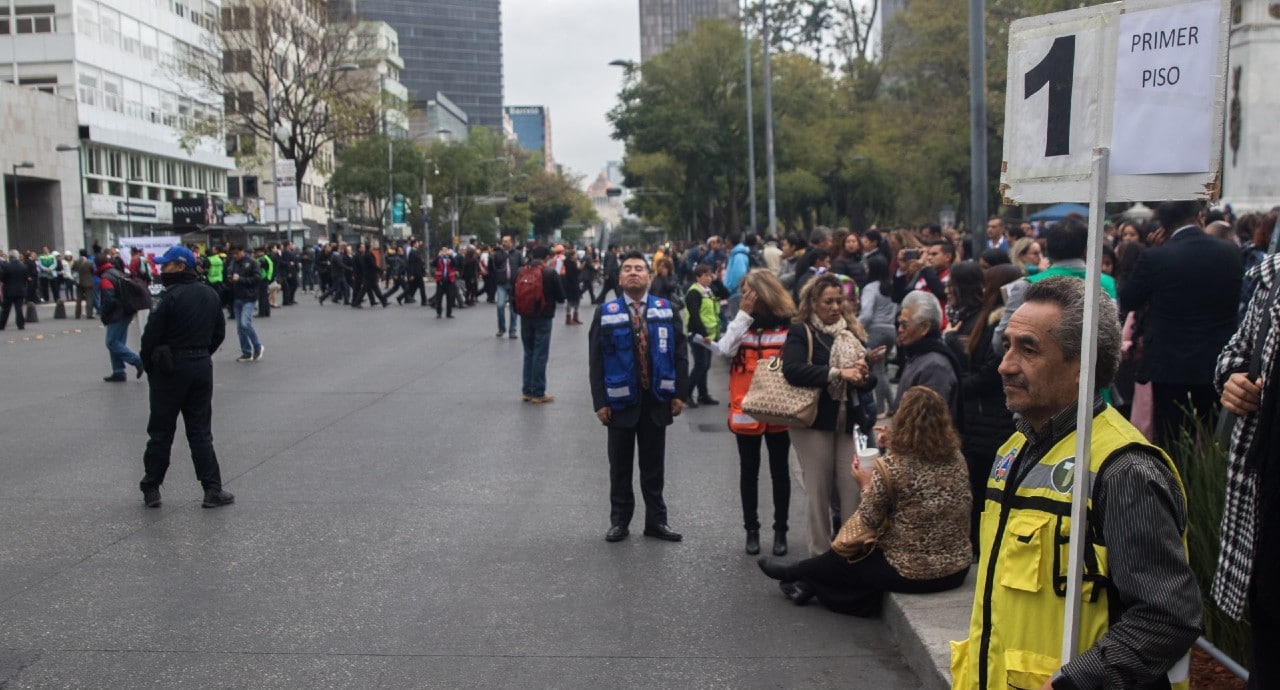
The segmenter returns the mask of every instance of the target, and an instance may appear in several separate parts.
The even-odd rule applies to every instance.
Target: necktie
[[[640,374],[640,382],[642,389],[649,390],[650,384],[647,339],[647,330],[643,314],[645,305],[634,301],[631,306],[633,314],[632,323],[636,335]]]

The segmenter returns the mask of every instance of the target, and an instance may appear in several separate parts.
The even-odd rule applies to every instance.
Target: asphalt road
[[[683,544],[641,538],[642,506],[628,541],[609,545],[605,432],[593,418],[586,378],[586,327],[554,326],[548,388],[556,403],[533,406],[520,402],[520,342],[495,338],[494,308],[485,304],[440,321],[418,306],[356,310],[301,301],[258,322],[267,352],[259,364],[235,364],[234,328],[215,360],[214,436],[226,488],[236,494],[235,506],[205,511],[180,432],[160,509],[144,509],[138,489],[148,407],[146,380],[108,385],[104,331],[96,321],[53,321],[46,307],[40,323],[0,332],[0,660],[0,687],[146,687],[873,688],[918,688],[884,624],[791,605],[743,552],[736,452],[720,407],[687,411],[668,432],[667,493],[671,526],[686,535]],[[792,501],[792,548],[804,543],[799,489]],[[714,368],[712,390],[728,391],[724,366]],[[770,513],[767,471],[762,478],[762,515]]]

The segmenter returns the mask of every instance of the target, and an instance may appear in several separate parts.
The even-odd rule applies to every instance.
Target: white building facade
[[[1276,89],[1276,76],[1280,71],[1280,3],[1273,0],[1234,0],[1231,5],[1231,25],[1227,95],[1226,133],[1223,166],[1223,200],[1232,205],[1234,212],[1265,211],[1280,203],[1280,89]]]
[[[183,133],[197,120],[220,117],[223,103],[216,99],[200,99],[198,87],[181,75],[186,61],[218,59],[209,52],[211,30],[216,26],[220,4],[215,0],[14,0],[6,17],[0,20],[0,53],[12,58],[0,65],[0,79],[75,101],[77,128],[63,148],[79,145],[82,198],[80,228],[65,231],[68,238],[84,237],[74,245],[111,245],[121,236],[169,234],[174,219],[173,200],[225,197],[227,174],[234,162],[223,153],[222,142],[209,138],[183,142]],[[75,150],[62,152],[74,162]]]

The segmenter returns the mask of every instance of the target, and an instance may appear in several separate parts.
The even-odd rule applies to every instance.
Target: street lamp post
[[[777,234],[775,168],[773,126],[773,114],[771,77],[770,40],[768,18],[768,0],[762,0],[762,29],[763,59],[762,76],[764,84],[765,150],[767,174],[768,214],[769,235],[774,238]]]
[[[744,12],[743,21],[743,34],[745,49],[745,61],[744,65],[745,75],[746,116],[748,143],[748,172],[750,228],[752,232],[758,232],[757,221],[757,208],[754,139],[754,109],[752,79],[752,66],[751,62],[752,54],[748,15]]]
[[[15,213],[15,231],[10,233],[10,244],[16,244],[15,240],[18,236],[17,233],[21,232],[20,202],[18,196],[18,170],[34,168],[35,164],[29,161],[23,161],[23,162],[12,165],[12,176],[13,178],[12,191]]]
[[[458,210],[459,190],[458,170],[455,168],[454,175],[453,196],[451,204],[451,248],[457,246],[458,238],[458,228],[459,214]],[[436,132],[445,138],[452,140],[452,131],[446,128],[440,128]]]

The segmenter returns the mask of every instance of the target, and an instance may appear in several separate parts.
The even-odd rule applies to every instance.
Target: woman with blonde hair
[[[892,433],[887,436],[888,453],[882,457],[882,472],[874,464],[854,460],[851,475],[862,488],[863,501],[823,554],[790,565],[777,558],[761,557],[758,565],[767,576],[780,581],[782,593],[799,606],[815,596],[831,611],[869,618],[880,614],[884,592],[931,593],[957,588],[964,583],[971,561],[968,518],[971,502],[965,463],[946,402],[935,392],[919,385],[904,392]]]
[[[1019,269],[1024,276],[1034,275],[1048,266],[1044,254],[1039,243],[1035,238],[1023,237],[1014,241],[1009,253],[1011,263]]]
[[[798,312],[788,331],[783,350],[783,375],[792,386],[815,388],[820,390],[815,420],[806,428],[792,427],[790,436],[798,457],[801,478],[806,494],[806,518],[810,555],[818,555],[827,549],[833,525],[831,511],[833,492],[839,499],[841,523],[855,511],[859,500],[859,488],[844,467],[855,451],[854,429],[873,422],[865,418],[867,412],[860,404],[860,390],[874,385],[866,359],[865,332],[846,302],[840,279],[833,274],[822,274],[810,281],[802,292]]]
[[[740,462],[740,490],[746,541],[746,554],[759,554],[758,484],[762,443],[768,450],[774,514],[773,527],[774,536],[772,552],[778,556],[787,554],[788,517],[790,502],[790,481],[788,464],[790,441],[787,427],[759,422],[742,411],[742,403],[759,362],[781,354],[796,307],[788,292],[773,272],[766,269],[753,269],[740,281],[741,299],[738,312],[713,348],[732,361],[730,370],[728,426],[735,436]]]

